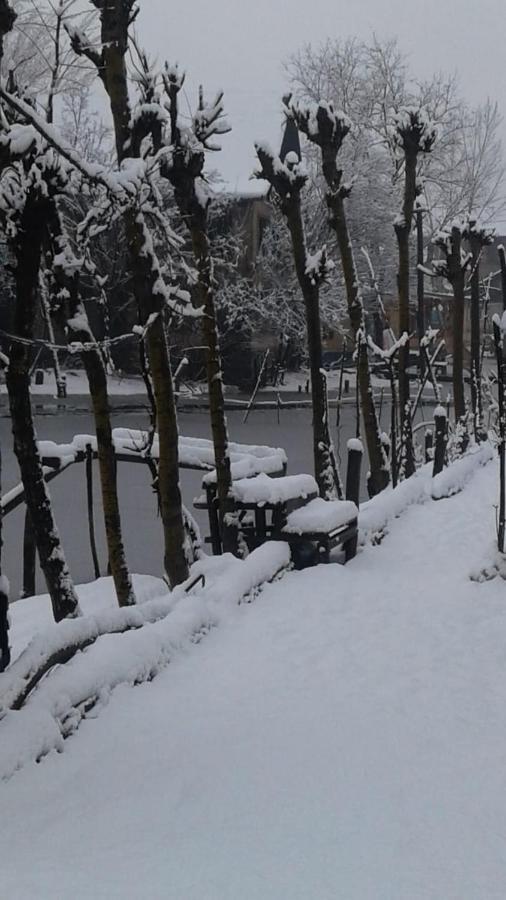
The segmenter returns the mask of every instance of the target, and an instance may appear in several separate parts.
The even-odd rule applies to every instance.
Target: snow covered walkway
[[[329,565],[291,574],[266,588],[253,604],[237,607],[197,646],[180,655],[150,683],[135,688],[119,687],[103,709],[66,742],[64,752],[27,767],[0,787],[1,816],[0,863],[2,897],[21,900],[327,900],[504,900],[506,889],[506,586],[501,579],[479,584],[468,577],[492,556],[497,479],[495,462],[479,469],[463,492],[449,499],[412,506],[391,523],[381,546],[369,546],[345,567]]]

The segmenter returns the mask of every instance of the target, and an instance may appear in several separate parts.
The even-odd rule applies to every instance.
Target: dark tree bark
[[[364,313],[359,281],[347,221],[344,201],[349,196],[351,188],[343,183],[343,173],[337,164],[338,154],[352,124],[341,114],[334,112],[332,105],[320,103],[315,111],[298,108],[289,109],[288,114],[294,117],[297,125],[311,142],[320,147],[323,172],[327,187],[326,200],[330,215],[329,224],[335,232],[340,253],[345,284],[349,319],[357,354],[357,380],[370,468],[368,487],[370,496],[374,496],[389,484],[389,475],[372,390],[366,338]]]
[[[405,172],[403,205],[401,218],[394,224],[398,247],[398,273],[397,277],[399,312],[399,334],[410,334],[410,239],[415,200],[417,195],[416,179],[417,159],[417,152],[413,150],[405,150]],[[403,441],[403,460],[405,477],[412,475],[415,470],[414,450],[412,441],[410,395],[410,384],[407,370],[409,363],[410,343],[408,341],[400,347],[398,356],[400,428]]]
[[[232,493],[232,480],[230,459],[228,451],[229,440],[224,401],[221,357],[215,310],[213,264],[208,231],[207,201],[197,194],[196,180],[203,175],[204,155],[201,150],[191,152],[186,143],[182,143],[177,120],[179,81],[168,79],[167,90],[170,104],[172,159],[170,165],[162,168],[162,172],[174,187],[174,195],[181,217],[189,232],[197,268],[197,304],[204,309],[203,333],[206,350],[206,367],[211,425],[216,469],[221,538],[224,551],[239,555],[241,541]],[[221,114],[221,105],[217,106],[217,119]]]
[[[21,473],[27,506],[30,512],[36,537],[39,558],[51,599],[55,621],[79,615],[79,604],[62,549],[38,452],[30,399],[30,346],[15,340],[10,346],[9,361],[6,375],[15,451]],[[29,340],[33,337],[33,333],[43,238],[49,211],[44,201],[27,201],[18,230],[17,236],[12,245],[16,260],[15,283],[16,287],[15,326],[16,335]]]
[[[424,263],[424,244],[423,221],[423,212],[421,208],[417,208],[416,214],[417,254],[417,331],[418,340],[420,381],[422,382],[425,376],[425,357],[422,351],[422,341],[425,334],[425,295],[424,274],[421,268]]]
[[[306,245],[300,195],[306,177],[290,171],[288,166],[274,168],[274,158],[265,150],[257,146],[257,153],[262,168],[260,176],[270,182],[280,199],[282,212],[285,216],[290,233],[296,272],[303,296],[305,307],[311,378],[313,413],[313,448],[315,475],[320,495],[327,500],[337,495],[342,499],[343,493],[329,427],[326,398],[326,383],[322,369],[322,347],[319,296],[319,283],[325,275],[325,255],[321,254],[318,269],[307,265],[309,261]]]
[[[164,536],[164,563],[170,586],[173,587],[188,578],[188,566],[184,550],[185,534],[179,478],[178,439],[178,428],[172,375],[164,321],[166,300],[160,281],[161,275],[149,232],[141,209],[130,207],[125,214],[125,226],[134,293],[143,325],[150,323],[145,337],[155,398],[160,449],[158,484]],[[134,153],[140,154],[140,142],[133,149],[131,114],[125,58],[128,50],[128,30],[138,9],[132,0],[91,0],[100,13],[101,31],[101,51],[97,52],[81,42],[79,34],[73,35],[72,42],[76,52],[88,57],[96,67],[107,93],[112,114],[118,164]]]
[[[453,387],[455,420],[457,424],[465,425],[466,408],[463,367],[464,343],[465,282],[465,275],[466,261],[462,259],[462,231],[456,224],[451,230],[438,238],[436,244],[442,249],[445,256],[445,266],[442,273],[451,285],[453,294],[453,311],[452,315],[453,337]]]
[[[480,292],[480,261],[483,247],[492,243],[493,233],[489,230],[478,226],[475,220],[470,219],[465,232],[472,256],[470,286],[471,284],[471,396],[473,416],[473,425],[475,440],[480,441],[486,439],[486,434],[483,423],[483,409],[481,375],[481,325]]]
[[[53,202],[49,227],[50,248],[48,258],[49,269],[55,281],[55,291],[65,295],[64,323],[78,323],[70,326],[72,338],[85,345],[81,355],[89,385],[95,425],[105,531],[108,551],[110,571],[114,581],[118,603],[121,607],[135,604],[135,596],[124,550],[117,485],[117,472],[116,457],[112,434],[106,367],[100,348],[91,346],[93,337],[79,291],[79,268],[72,266],[67,273],[64,262],[54,262],[65,257],[64,251],[67,244],[59,211]]]

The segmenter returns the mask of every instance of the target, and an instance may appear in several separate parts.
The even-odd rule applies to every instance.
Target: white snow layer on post
[[[319,497],[310,502],[305,506],[289,514],[283,532],[289,534],[305,534],[331,531],[345,525],[358,517],[358,508],[352,501],[327,501]]]
[[[119,684],[135,685],[150,680],[179,653],[184,652],[222,621],[241,600],[253,594],[290,564],[290,553],[288,544],[277,542],[263,545],[243,560],[223,556],[216,567],[213,560],[196,563],[191,577],[203,571],[210,576],[211,584],[187,596],[181,589],[128,609],[117,609],[52,626],[34,639],[2,678],[0,701],[0,779],[7,779],[25,764],[37,760],[53,750],[62,750],[65,736],[77,728],[84,714],[87,703],[102,704]],[[41,681],[20,710],[10,710],[8,705],[42,658],[57,649],[99,634],[105,626],[108,630],[82,653],[78,653],[66,664],[53,670]],[[128,621],[135,630],[116,634]]]

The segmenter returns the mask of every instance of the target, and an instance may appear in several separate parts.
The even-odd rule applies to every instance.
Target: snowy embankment
[[[32,631],[29,642],[0,680],[0,730],[1,736],[0,779],[9,777],[28,762],[38,760],[52,750],[62,750],[64,738],[77,728],[83,715],[92,707],[105,702],[113,690],[121,684],[135,685],[150,680],[181,651],[196,643],[217,624],[230,606],[253,594],[288,565],[290,560],[288,546],[282,543],[265,544],[242,563],[232,557],[199,561],[193,567],[190,585],[200,573],[205,575],[204,586],[195,585],[190,596],[182,588],[170,593],[160,581],[157,596],[153,596],[153,584],[146,593],[140,581],[141,602],[137,607],[97,609],[97,599],[107,593],[103,579],[81,596],[85,614],[80,618],[42,627],[41,632]],[[43,604],[48,614],[48,598],[30,598],[19,603],[26,639],[27,611]],[[19,637],[14,626],[14,656]],[[89,597],[93,611],[86,606]]]
[[[3,893],[18,900],[55,897],[164,900],[308,900],[503,900],[506,881],[506,716],[506,585],[501,578],[478,584],[468,574],[493,554],[498,486],[497,465],[475,455],[471,473],[448,469],[445,500],[433,502],[427,473],[368,504],[361,514],[371,533],[388,526],[388,537],[379,546],[369,541],[347,566],[328,565],[289,574],[267,586],[252,605],[222,604],[216,587],[213,601],[221,622],[198,647],[176,653],[151,681],[134,688],[122,683],[110,694],[107,707],[94,718],[86,718],[60,754],[51,753],[38,766],[28,765],[1,786],[2,828],[0,855]],[[232,590],[225,560],[213,583]]]

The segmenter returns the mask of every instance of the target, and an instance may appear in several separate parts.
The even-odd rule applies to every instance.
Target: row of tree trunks
[[[142,210],[130,208],[125,212],[125,224],[133,288],[142,325],[150,322],[145,339],[156,405],[160,453],[158,472],[158,485],[164,537],[164,563],[169,583],[172,587],[188,578],[188,566],[184,550],[185,536],[178,466],[178,431],[173,381],[165,329],[165,296],[155,288],[160,275],[158,263]],[[76,49],[89,57],[96,67],[108,95],[113,122],[118,165],[130,156],[132,144],[132,123],[126,63],[129,39],[128,32],[135,10],[133,0],[112,0],[107,4],[92,0],[99,12],[101,25],[101,52],[74,45]]]
[[[399,312],[399,335],[410,334],[410,239],[416,194],[417,153],[413,152],[405,152],[405,173],[403,207],[401,216],[394,226],[398,247],[398,273],[397,277]],[[400,429],[402,437],[402,463],[404,476],[408,477],[415,472],[415,463],[411,427],[410,386],[408,372],[410,349],[409,339],[399,347],[399,395]]]

